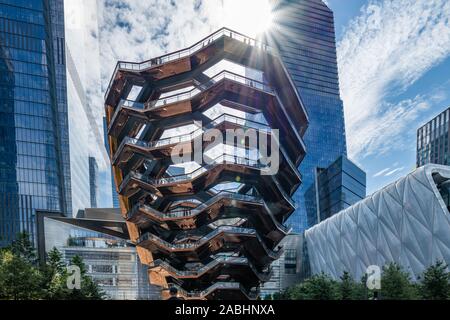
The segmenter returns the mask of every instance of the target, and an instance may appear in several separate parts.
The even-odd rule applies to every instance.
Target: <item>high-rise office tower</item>
[[[449,154],[450,146],[449,131],[450,125],[450,107],[425,124],[417,130],[417,168],[430,163],[435,164],[450,165],[450,152]]]
[[[89,163],[89,157],[94,157],[98,167],[97,180],[97,207],[111,207],[109,167],[109,160],[104,143],[104,136],[101,129],[102,125],[96,110],[102,103],[101,99],[100,74],[100,56],[98,38],[98,13],[96,1],[88,0],[64,0],[65,19],[67,84],[69,123],[70,155],[73,211],[68,214],[76,215],[78,211],[91,207],[91,196],[90,191],[91,179]]]
[[[71,212],[70,168],[69,164],[68,131],[64,38],[64,17],[62,0],[0,0],[0,195],[0,247],[9,244],[18,232],[27,231],[35,239],[35,210],[39,209]]]
[[[269,264],[281,256],[280,243],[289,230],[283,224],[295,208],[291,198],[302,181],[297,168],[305,154],[302,138],[308,123],[307,116],[293,83],[279,57],[270,47],[236,32],[223,28],[189,48],[140,63],[118,62],[106,94],[105,105],[114,176],[118,187],[122,214],[126,221],[131,239],[136,245],[141,262],[148,265],[150,281],[164,288],[163,297],[168,298],[167,288],[176,287],[179,295],[186,299],[200,299],[255,298],[261,283],[270,279]]]
[[[267,42],[279,51],[283,61],[290,74],[307,111],[310,123],[304,139],[307,151],[307,155],[299,168],[302,175],[302,185],[294,198],[298,208],[288,221],[297,233],[308,227],[305,193],[314,182],[316,167],[326,168],[340,156],[346,154],[346,144],[343,107],[343,103],[340,98],[336,52],[333,12],[320,0],[272,0],[273,6],[273,23],[265,35]]]

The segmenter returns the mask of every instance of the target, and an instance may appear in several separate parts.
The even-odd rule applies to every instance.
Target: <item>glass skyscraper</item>
[[[417,131],[417,168],[430,163],[436,164],[450,165],[450,152],[449,154],[450,146],[449,132],[450,126],[450,108],[447,109],[422,126]]]
[[[111,193],[109,184],[110,179],[109,172],[110,168],[109,159],[103,141],[103,136],[101,128],[100,117],[97,113],[95,106],[102,103],[94,99],[102,97],[100,83],[100,59],[98,35],[98,21],[99,15],[96,1],[88,0],[64,0],[67,79],[68,109],[69,115],[70,157],[72,189],[72,215],[75,216],[79,211],[89,207],[111,207]],[[94,161],[97,166],[95,177],[97,188],[92,187],[93,177],[92,172]]]
[[[35,209],[54,210],[64,212],[71,212],[70,171],[69,162],[67,105],[64,42],[64,23],[63,0],[0,0],[0,195],[0,246],[8,245],[19,231],[27,231],[35,238]]]
[[[337,62],[333,12],[320,0],[273,0],[274,21],[272,26],[265,36],[268,43],[277,48],[305,106],[309,117],[309,126],[304,138],[307,151],[306,156],[299,168],[302,175],[302,183],[294,198],[298,207],[287,223],[291,225],[297,233],[309,227],[307,220],[307,202],[304,195],[314,182],[316,167],[326,168],[340,156],[346,154],[346,145],[343,104],[340,98]]]

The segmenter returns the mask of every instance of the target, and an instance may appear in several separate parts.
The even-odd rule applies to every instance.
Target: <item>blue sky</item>
[[[326,0],[335,15],[341,94],[344,103],[349,157],[367,171],[369,194],[413,170],[415,166],[416,131],[419,126],[450,105],[450,0]],[[259,12],[247,9],[248,3],[256,0],[102,0],[103,16],[100,22],[100,33],[103,88],[107,85],[117,60],[139,61],[188,46],[225,24],[237,30],[246,25],[238,25],[243,21],[248,25],[260,16]],[[224,17],[223,2],[230,2],[233,10],[228,18]]]
[[[341,38],[345,28],[351,20],[357,16],[360,12],[361,8],[369,1],[365,0],[328,0],[327,3],[329,7],[333,10],[335,23],[336,37],[339,42]]]
[[[381,78],[381,89],[376,92],[377,97],[373,97],[365,103],[376,103],[380,107],[372,106],[371,111],[356,124],[347,123],[347,133],[350,155],[367,173],[369,194],[404,175],[415,168],[416,129],[435,115],[450,106],[450,43],[449,38],[450,30],[448,1],[396,1],[402,4],[408,4],[407,10],[402,10],[391,5],[393,1],[339,0],[327,0],[329,7],[334,11],[338,46],[338,53],[340,65],[341,86],[343,90],[361,89],[362,85],[351,85],[347,68],[351,70],[364,67],[366,63],[379,64],[375,78]],[[359,134],[371,136],[365,131],[359,132],[358,128],[363,127],[366,121],[371,129],[374,121],[379,121],[384,131],[374,130],[374,134],[381,134],[380,139],[386,139],[386,143],[377,141],[377,138],[367,138],[357,142]],[[347,115],[358,112],[358,108],[364,108],[364,105],[349,97],[353,94],[343,94],[346,111],[346,122],[352,122]],[[351,51],[367,55],[365,61],[351,61],[352,56],[342,56]],[[383,126],[384,114],[394,114],[398,122]],[[358,47],[365,35],[374,43],[381,41],[381,46],[366,44]],[[393,53],[378,59],[374,49]],[[389,67],[395,66],[395,59],[404,67],[392,67],[397,74],[392,75]],[[382,27],[389,22],[397,27],[392,30]],[[372,25],[372,30],[362,28],[363,23]],[[352,50],[344,49],[344,43],[353,45]],[[404,33],[405,36],[393,37],[391,33]],[[365,86],[370,87],[371,81],[364,81]],[[369,94],[373,94],[370,88],[366,88]],[[359,73],[350,73],[356,78]],[[370,147],[359,146],[365,143]],[[438,41],[429,41],[436,38]],[[355,128],[349,129],[350,125]]]

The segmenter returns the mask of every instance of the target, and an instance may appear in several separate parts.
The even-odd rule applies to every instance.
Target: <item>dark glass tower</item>
[[[35,238],[35,209],[56,210],[70,213],[70,176],[68,143],[66,83],[64,51],[64,17],[62,0],[0,0],[0,195],[0,247],[10,243],[18,232],[27,231]]]
[[[89,175],[90,195],[90,200],[91,208],[97,208],[97,203],[98,175],[98,165],[95,157],[91,157],[87,158],[89,159]]]
[[[288,222],[292,225],[294,231],[300,232],[308,227],[307,218],[307,205],[315,203],[305,198],[305,194],[314,182],[316,167],[326,168],[340,156],[346,154],[346,145],[343,104],[340,98],[336,52],[333,12],[320,0],[273,0],[274,22],[267,34],[267,42],[278,49],[283,61],[291,76],[308,113],[309,121],[309,127],[304,138],[307,150],[307,154],[299,168],[303,178],[303,183],[294,198],[298,207],[295,213]]]
[[[307,203],[306,208],[314,208],[315,210],[307,211],[307,217],[308,225],[312,226],[353,205],[366,197],[366,173],[346,157],[341,156],[327,168],[317,168],[315,176],[315,183],[306,191],[305,196],[308,201],[314,201],[314,203]]]

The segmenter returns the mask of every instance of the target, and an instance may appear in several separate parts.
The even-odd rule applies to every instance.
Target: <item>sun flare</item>
[[[255,37],[265,31],[270,27],[272,20],[272,10],[270,0],[223,0],[223,25],[230,28],[247,35],[251,37]]]

